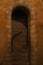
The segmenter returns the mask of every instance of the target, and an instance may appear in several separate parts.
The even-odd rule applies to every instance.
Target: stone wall
[[[42,52],[43,52],[43,3],[42,3],[43,1],[40,0],[36,0],[34,1],[34,0],[2,0],[0,1],[0,63],[2,59],[2,65],[6,65],[6,62],[7,62],[7,65],[11,65],[12,62],[11,62],[11,23],[12,21],[11,21],[11,12],[12,12],[12,10],[15,7],[19,5],[21,5],[27,7],[28,9],[30,9],[30,12],[31,12],[31,65],[43,65],[43,53]],[[9,57],[9,60],[8,60]],[[8,60],[8,61],[7,60]],[[8,64],[9,63],[9,64]]]

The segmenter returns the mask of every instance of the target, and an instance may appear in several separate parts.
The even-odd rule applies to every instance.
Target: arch
[[[28,38],[29,38],[29,43],[30,43],[30,29],[29,29],[29,33],[28,33],[28,21],[30,23],[30,19],[31,19],[30,12],[28,8],[26,8],[25,6],[18,6],[16,7],[12,10],[11,18],[13,22],[16,21],[16,22],[19,22],[22,23],[23,25],[26,26],[26,29],[27,29],[27,41],[26,42],[27,42],[27,46],[28,46]],[[16,35],[13,36],[12,39],[14,39]],[[29,37],[28,37],[28,34],[29,34]],[[29,25],[30,28],[30,25]],[[13,20],[14,20],[14,21]]]
[[[29,48],[30,52],[29,54],[30,56],[31,57],[31,45],[30,36],[30,25],[27,24],[30,23],[31,17],[30,11],[27,7],[23,6],[18,6],[14,8],[13,8],[11,16],[12,23],[16,21],[16,22],[20,22],[21,23],[25,26],[26,30],[26,45],[23,46],[25,49],[29,47],[30,49]],[[21,30],[20,33],[17,34],[13,36],[11,42],[11,47],[13,51],[13,41],[18,34],[21,34]],[[29,60],[31,65],[31,58],[30,59]],[[27,31],[29,30],[29,32]],[[13,24],[12,25],[13,27]],[[29,29],[28,28],[29,26]],[[29,35],[29,36],[28,37],[28,35]]]
[[[23,6],[18,6],[16,7],[12,10],[11,19],[14,20],[15,20],[25,25],[26,27],[28,23],[28,18],[30,21],[31,16],[30,18],[30,10],[27,10],[29,9]]]

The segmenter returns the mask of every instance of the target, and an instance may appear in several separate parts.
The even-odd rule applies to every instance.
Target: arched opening
[[[19,22],[25,26],[26,30],[26,44],[25,47],[26,45],[25,49],[26,48],[30,46],[30,28],[29,30],[28,28],[28,22],[30,24],[31,15],[30,14],[30,10],[27,8],[23,6],[18,6],[16,7],[12,10],[11,19],[13,23],[16,22],[14,21]],[[13,41],[15,38],[17,36],[21,34],[21,30],[19,33],[15,35],[14,33],[14,35],[11,39],[11,47],[13,51]],[[31,62],[29,58],[29,60],[30,64]],[[29,52],[29,56],[30,58],[30,53]],[[30,49],[29,50],[31,53]],[[28,33],[28,29],[29,31]],[[13,24],[12,25],[13,27]],[[14,26],[15,26],[16,25],[14,25]],[[29,24],[29,26],[30,26],[30,25]],[[28,35],[29,34],[29,37]],[[28,39],[29,39],[29,40],[28,41]],[[28,46],[28,44],[29,44],[29,45]]]
[[[18,6],[16,7],[12,10],[11,19],[13,21],[19,22],[23,24],[27,29],[27,39],[28,37],[28,21],[30,23],[31,16],[30,15],[30,10],[27,10],[29,9],[23,6]],[[15,36],[16,36],[16,35],[15,34]],[[13,38],[14,38],[14,37],[13,36]]]
[[[20,22],[26,26],[28,23],[28,17],[30,21],[30,10],[27,10],[29,9],[23,6],[17,6],[17,7],[13,9],[11,16],[12,20],[16,20],[16,21]]]

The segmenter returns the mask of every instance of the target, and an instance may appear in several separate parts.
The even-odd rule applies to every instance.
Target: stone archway
[[[9,64],[11,65],[12,62],[11,62],[11,53],[8,52],[11,52],[11,47],[10,46],[11,46],[11,26],[13,25],[11,23],[13,22],[11,21],[11,13],[12,13],[12,9],[13,9],[13,7],[19,6],[18,5],[22,5],[28,8],[28,9],[30,9],[31,12],[31,50],[33,50],[31,51],[31,64],[34,65],[36,64],[36,58],[35,58],[36,57],[36,54],[35,54],[37,52],[35,51],[35,47],[37,47],[35,46],[36,45],[36,37],[35,36],[36,34],[35,22],[37,21],[35,20],[35,15],[37,15],[34,13],[36,10],[33,9],[36,9],[34,5],[36,3],[37,6],[37,2],[33,0],[31,1],[31,0],[28,0],[26,1],[26,0],[16,0],[14,1],[14,0],[10,0],[8,1],[8,0],[6,0],[6,3],[5,0],[4,0],[4,3],[2,2],[1,6],[3,7],[1,8],[1,13],[3,11],[5,14],[2,14],[1,17],[2,19],[1,20],[2,20],[2,22],[1,22],[2,25],[3,19],[4,19],[4,23],[6,23],[5,28],[4,28],[6,33],[6,36],[4,36],[6,40],[5,41],[4,43],[5,43],[5,50],[4,51],[5,51],[5,54],[0,56],[4,56],[2,58],[3,59],[3,63],[4,65],[8,65]],[[1,28],[4,27],[3,25]],[[6,6],[6,5],[8,5]],[[5,17],[3,18],[3,17]],[[3,34],[3,32],[2,33]],[[2,44],[2,42],[1,43]],[[37,7],[38,8],[38,7]],[[4,18],[5,18],[5,19]],[[22,26],[22,25],[21,25]],[[25,27],[24,27],[25,28]],[[3,29],[2,29],[3,30]],[[4,58],[3,58],[4,57]],[[6,61],[7,60],[7,61]]]
[[[30,11],[26,7],[23,6],[18,6],[13,9],[11,17],[12,18],[12,40],[11,40],[11,49],[12,49],[12,53],[14,53],[15,55],[13,55],[13,59],[16,59],[16,61],[14,61],[14,64],[16,64],[15,62],[17,62],[17,64],[19,64],[19,65],[22,64],[22,65],[31,65],[31,40],[30,40],[30,19],[31,19],[31,14],[30,14]],[[28,22],[29,22],[29,26],[28,26]],[[14,51],[16,51],[14,52]],[[17,57],[16,56],[17,56]],[[24,59],[25,58],[25,59]],[[24,59],[24,60],[23,59]]]

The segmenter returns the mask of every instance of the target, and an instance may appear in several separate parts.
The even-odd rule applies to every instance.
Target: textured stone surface
[[[31,13],[31,51],[32,49],[31,54],[31,59],[32,63],[30,64],[35,65],[43,65],[43,52],[42,54],[43,48],[43,5],[42,0],[34,0],[36,1],[32,0],[1,0],[0,3],[0,60],[1,58],[0,63],[2,59],[2,65],[7,65],[11,65],[12,61],[11,63],[11,59],[8,58],[10,58],[12,57],[10,57],[11,55],[11,43],[10,45],[11,39],[11,14],[13,7],[16,7],[18,5],[23,5],[24,6],[25,4],[25,7],[29,8]],[[8,61],[7,62],[7,58],[8,59],[10,59]],[[37,38],[36,36],[37,33]],[[36,44],[36,42],[37,42],[37,43]],[[25,65],[25,64],[24,63],[24,65]],[[28,65],[28,64],[27,63],[27,65]],[[9,63],[9,64],[8,64],[8,63]]]

